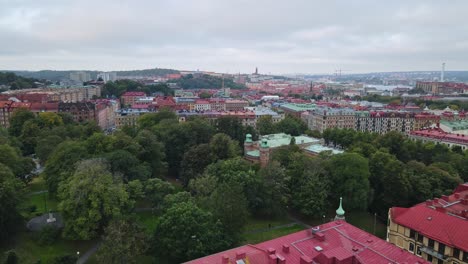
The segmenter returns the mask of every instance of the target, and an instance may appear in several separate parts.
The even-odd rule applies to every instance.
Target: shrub
[[[41,245],[50,245],[55,242],[55,241],[58,237],[60,234],[60,230],[55,228],[52,226],[46,226],[42,228],[38,236],[38,243]]]

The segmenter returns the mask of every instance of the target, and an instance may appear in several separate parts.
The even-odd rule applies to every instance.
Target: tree
[[[233,241],[238,242],[243,228],[246,223],[249,214],[247,209],[248,203],[243,192],[243,188],[240,184],[232,183],[223,183],[218,185],[216,189],[212,194],[210,198],[209,211],[212,212],[215,217],[220,220],[226,232],[231,238]]]
[[[339,154],[332,157],[329,168],[330,176],[332,183],[332,191],[333,189],[332,198],[336,200],[342,195],[346,204],[345,206],[351,210],[356,209],[365,210],[367,207],[367,199],[369,192],[369,168],[367,159],[355,153],[345,153],[343,154]]]
[[[262,205],[259,214],[267,216],[275,216],[280,215],[285,212],[286,208],[289,203],[291,195],[291,192],[288,184],[289,180],[284,167],[277,161],[271,161],[268,166],[261,168],[259,172],[260,177],[263,185],[260,192],[258,196],[262,201]]]
[[[9,131],[10,135],[18,137],[21,133],[23,128],[23,125],[26,121],[35,119],[35,115],[30,111],[26,109],[22,108],[21,108],[14,111],[12,117],[10,118],[10,122]]]
[[[265,135],[272,134],[276,133],[276,129],[272,120],[272,117],[269,115],[264,115],[266,116],[261,116],[257,121],[257,129],[260,135]]]
[[[246,131],[239,118],[230,116],[224,116],[226,117],[221,117],[217,119],[216,124],[217,132],[219,133],[223,133],[227,135],[232,139],[235,140],[240,143],[243,143],[245,138]]]
[[[167,170],[167,163],[164,161],[165,159],[164,145],[158,141],[154,134],[147,130],[144,130],[139,132],[135,139],[135,141],[142,147],[137,157],[142,161],[147,162],[151,168],[153,177],[161,177],[166,174]]]
[[[178,263],[204,256],[221,251],[229,247],[231,243],[229,239],[225,234],[220,221],[215,220],[212,214],[201,209],[194,204],[189,202],[176,204],[170,208],[160,217],[155,230],[153,238],[154,252],[159,256],[167,257],[173,263]]]
[[[50,155],[55,149],[63,140],[60,136],[54,135],[50,135],[48,136],[39,138],[37,142],[37,144],[35,150],[36,155],[42,163],[45,163]]]
[[[166,195],[174,193],[175,189],[173,185],[170,183],[166,181],[156,178],[152,178],[154,179],[150,179],[145,182],[144,190],[146,198],[152,203],[152,206],[156,207],[160,207]]]
[[[137,258],[145,253],[148,247],[147,238],[143,228],[137,224],[134,220],[126,218],[112,220],[104,230],[103,241],[97,253],[97,258],[100,263],[108,263],[112,264],[117,263],[123,264],[124,263],[138,263]]]
[[[143,181],[147,179],[151,176],[151,171],[150,167],[146,164],[142,163],[138,160],[136,156],[127,151],[123,150],[118,150],[105,154],[105,156],[109,163],[111,171],[114,176],[121,176],[123,180],[126,184],[129,181],[135,180],[137,179]]]
[[[80,162],[73,176],[65,182],[60,185],[59,192],[59,197],[61,201],[59,205],[59,209],[63,214],[65,221],[64,236],[70,239],[93,239],[98,233],[112,218],[120,216],[131,207],[128,194],[124,186],[121,182],[115,181],[106,164],[101,160],[94,160],[87,160]]]
[[[64,124],[63,120],[61,116],[55,113],[49,112],[41,112],[43,113],[39,113],[39,119],[38,121],[41,126],[50,128],[55,126],[59,126]]]
[[[199,97],[203,99],[206,99],[211,98],[211,94],[207,92],[203,92],[199,94]]]
[[[307,125],[300,119],[289,115],[275,125],[276,129],[275,128],[276,131],[285,133],[293,136],[297,136],[303,134],[307,129]]]
[[[228,135],[221,133],[217,133],[219,134],[214,135],[210,141],[209,145],[212,153],[216,159],[217,160],[222,160],[226,159],[233,158],[239,155],[241,151],[237,142],[232,140]]]
[[[21,198],[22,190],[23,185],[21,181],[16,178],[11,170],[4,164],[0,163],[0,208],[0,242],[3,242],[7,239],[11,238],[16,229],[17,225],[21,222],[21,217],[18,212],[17,207],[20,202]]]
[[[21,179],[25,179],[26,176],[31,172],[34,167],[33,161],[29,158],[22,157],[19,150],[11,146],[3,143],[0,147],[0,162],[7,166],[12,171],[15,176]]]
[[[175,121],[177,120],[177,116],[173,111],[165,109],[163,109],[156,113],[148,113],[144,115],[141,116],[138,120],[138,127],[141,129],[149,129],[155,125],[159,124],[162,120],[168,119],[169,120]]]
[[[64,141],[58,145],[49,157],[44,170],[44,174],[49,193],[56,194],[58,186],[61,182],[70,177],[73,173],[75,169],[75,164],[79,161],[87,157],[88,154],[85,148],[81,143],[74,141]]]
[[[200,144],[192,147],[188,149],[188,150],[184,155],[181,164],[181,168],[180,177],[184,186],[187,186],[190,180],[194,179],[200,176],[203,172],[207,166],[215,161],[215,157],[212,152],[211,148],[209,144]]]

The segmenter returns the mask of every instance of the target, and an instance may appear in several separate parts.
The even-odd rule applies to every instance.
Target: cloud
[[[331,73],[338,68],[360,72],[438,69],[441,62],[445,61],[448,69],[465,69],[468,58],[468,25],[463,20],[463,10],[468,9],[468,2],[455,0],[448,3],[437,1],[405,1],[401,0],[377,2],[369,0],[351,1],[318,1],[298,0],[284,1],[248,0],[228,1],[204,0],[193,1],[173,0],[120,0],[84,0],[80,1],[62,0],[0,0],[0,69],[88,69],[111,70],[162,67],[237,72],[252,72],[257,65],[262,72],[283,73]]]

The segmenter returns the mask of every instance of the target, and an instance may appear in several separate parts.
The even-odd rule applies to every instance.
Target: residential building
[[[410,138],[414,140],[420,140],[423,142],[432,142],[436,144],[443,144],[450,148],[456,146],[460,147],[464,150],[468,149],[468,135],[462,134],[455,134],[449,133],[444,131],[438,127],[434,128],[431,128],[419,130],[412,131],[409,135]]]
[[[142,115],[150,112],[146,109],[120,109],[122,110],[118,110],[115,114],[115,124],[116,128],[121,128],[125,126],[128,126],[133,127],[137,125],[138,118]]]
[[[79,72],[71,72],[69,78],[70,76],[70,80],[81,83],[86,82],[91,80],[91,76],[89,72],[85,72],[81,71]]]
[[[387,233],[387,241],[417,256],[420,256],[431,263],[453,263],[455,264],[468,263],[468,182],[458,186],[452,194],[424,202],[409,208],[394,207],[389,210]]]
[[[337,220],[287,235],[253,245],[245,245],[187,262],[185,264],[227,264],[231,263],[244,264],[361,264],[397,263],[422,264],[430,263],[421,258],[410,253],[402,250],[398,247],[387,242],[350,224],[343,220]],[[337,210],[337,214],[342,212],[344,215],[344,211],[341,207]]]
[[[102,72],[97,74],[97,79],[101,78],[105,83],[111,81],[115,81],[117,80],[117,76],[116,72]]]
[[[146,97],[146,95],[144,92],[132,91],[128,91],[130,92],[126,92],[120,97],[122,106],[130,106],[136,103],[138,99]]]
[[[97,119],[97,109],[95,104],[91,102],[77,102],[73,103],[69,102],[59,102],[58,108],[58,112],[63,112],[71,114],[75,122],[96,121]]]
[[[348,109],[342,108],[343,109],[323,108],[317,108],[317,109],[310,111],[306,122],[311,130],[316,130],[321,133],[329,128],[351,129],[355,129],[355,113],[352,109]]]
[[[197,99],[191,104],[189,104],[190,110],[191,111],[207,111],[211,110],[211,105],[209,101],[207,100]]]
[[[455,94],[453,93],[461,94],[468,93],[468,84],[463,83],[447,82],[426,82],[418,81],[416,84],[416,88],[424,90],[426,93],[437,94]]]
[[[315,109],[316,108],[316,104],[308,103],[310,104],[301,104],[290,103],[286,104],[282,104],[280,107],[285,113],[290,114],[297,117],[300,117],[303,112],[307,111],[311,111]]]
[[[249,106],[249,102],[245,100],[229,100],[229,99],[225,101],[225,110],[228,111],[241,111],[245,109],[243,108]]]

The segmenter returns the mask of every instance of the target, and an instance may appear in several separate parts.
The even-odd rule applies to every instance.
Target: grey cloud
[[[320,1],[298,0],[284,1],[248,0],[228,1],[206,0],[191,1],[175,0],[140,0],[136,1],[86,0],[79,1],[63,0],[0,0],[0,69],[96,69],[109,70],[163,67],[238,72],[251,72],[256,65],[265,72],[280,73],[317,73],[332,72],[339,67],[348,69],[354,72],[431,69],[438,68],[442,61],[447,62],[447,69],[465,69],[468,58],[468,25],[464,21],[464,12],[468,7],[468,2],[464,1],[356,1]]]

